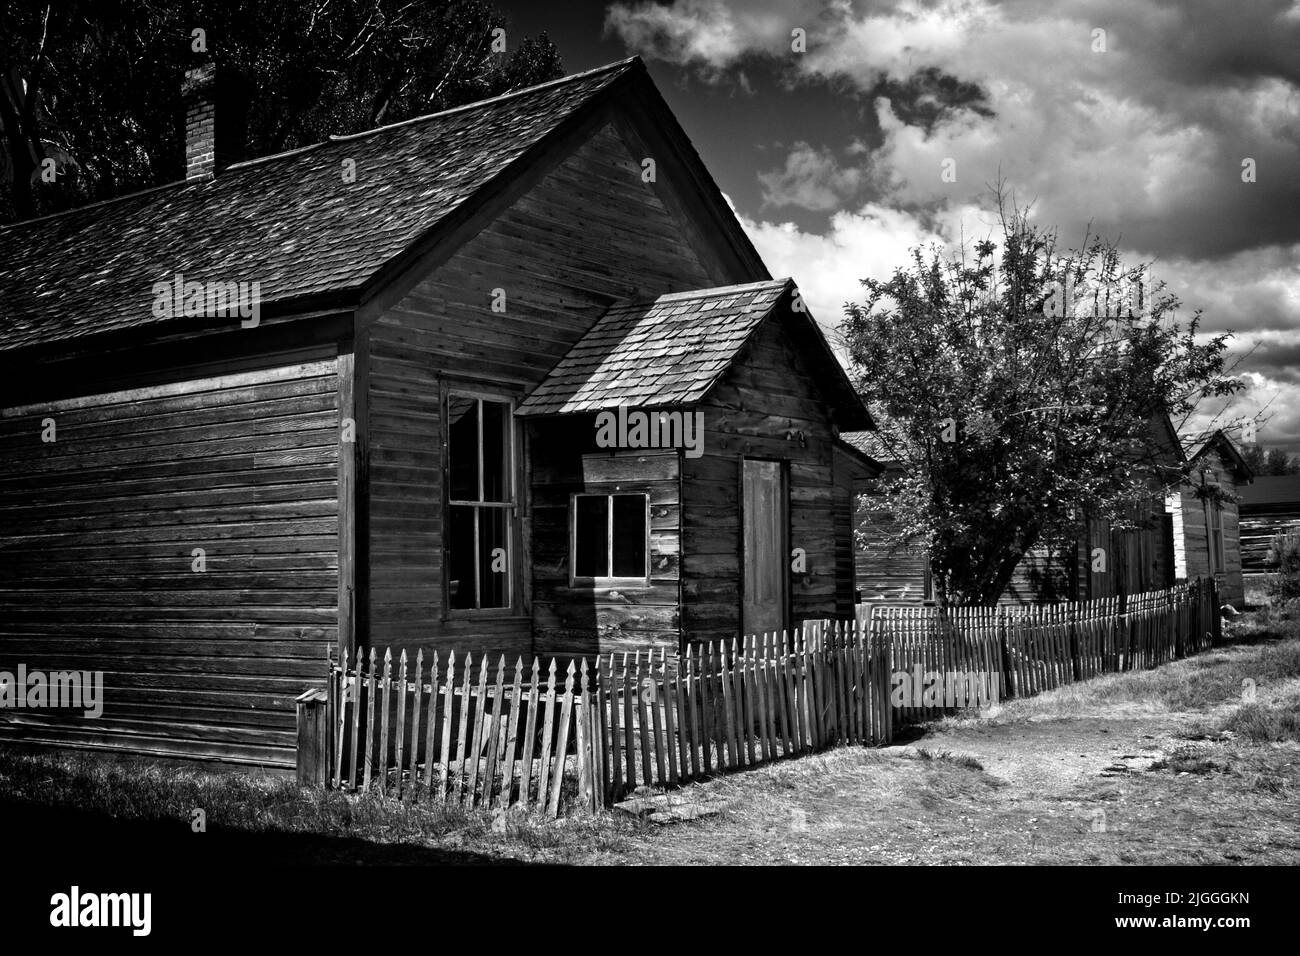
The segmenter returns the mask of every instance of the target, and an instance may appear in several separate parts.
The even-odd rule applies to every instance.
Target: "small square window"
[[[648,494],[589,494],[585,493],[572,496],[572,530],[570,564],[572,582],[603,582],[644,585],[648,581],[649,529]]]

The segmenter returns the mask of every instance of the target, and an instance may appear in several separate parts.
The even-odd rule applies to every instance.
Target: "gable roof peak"
[[[604,74],[619,75],[638,65],[645,67],[639,55],[627,58],[577,73],[571,74],[445,109],[347,134],[329,134],[327,140],[282,152],[254,158],[230,165],[228,169],[243,168],[317,149],[333,143],[341,143],[361,141],[376,135],[444,118],[468,111],[477,110],[552,87],[572,83]]]
[[[1227,435],[1223,429],[1219,428],[1209,435],[1193,452],[1188,459],[1189,468],[1213,448],[1219,449],[1232,467],[1237,476],[1249,480],[1255,477],[1254,472],[1241,454],[1235,443]]]
[[[775,292],[784,291],[787,286],[793,285],[793,280],[789,278],[782,279],[767,279],[738,284],[660,294],[656,296],[640,297],[612,305],[608,312],[643,309],[655,305],[702,301],[725,297],[766,291]]]

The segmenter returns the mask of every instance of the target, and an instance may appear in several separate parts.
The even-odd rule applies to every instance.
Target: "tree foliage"
[[[927,547],[940,601],[991,605],[1004,593],[1016,567],[1031,547],[1077,541],[1089,517],[1108,520],[1117,529],[1132,528],[1154,498],[1179,477],[1160,448],[1162,414],[1182,417],[1205,397],[1229,394],[1241,386],[1224,375],[1226,336],[1199,336],[1200,314],[1178,323],[1176,297],[1143,281],[1146,267],[1125,267],[1114,245],[1089,236],[1079,249],[1061,249],[1053,232],[1037,227],[1026,210],[1004,210],[1000,238],[954,249],[912,249],[910,262],[885,280],[865,279],[866,301],[847,306],[843,328],[856,386],[877,419],[882,456],[899,463],[898,476],[883,483],[881,504],[895,519],[892,546]]]
[[[1266,448],[1261,445],[1245,445],[1241,450],[1243,458],[1257,476],[1279,476],[1300,474],[1300,459],[1294,459],[1282,448]]]
[[[505,37],[506,53],[493,51],[493,29],[506,26],[504,16],[483,0],[110,0],[9,0],[0,10],[0,222],[48,213],[178,179],[184,170],[184,118],[181,91],[183,71],[208,57],[247,80],[250,98],[248,156],[265,155],[451,107],[562,75],[558,52],[544,34],[537,38]],[[53,184],[41,180],[41,162],[53,158],[58,174]],[[202,29],[205,51],[195,50],[196,29]]]

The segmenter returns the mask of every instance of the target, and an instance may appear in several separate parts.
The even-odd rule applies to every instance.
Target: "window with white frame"
[[[448,507],[444,531],[448,605],[454,612],[512,608],[513,603],[514,531],[515,507],[514,472],[513,404],[509,399],[450,390],[446,398],[447,459],[445,476]]]
[[[570,583],[646,585],[649,577],[649,495],[642,493],[580,493],[572,496],[571,513]]]

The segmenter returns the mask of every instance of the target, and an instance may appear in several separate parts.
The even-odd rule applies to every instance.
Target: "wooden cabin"
[[[836,436],[872,423],[790,280],[773,280],[639,60],[634,59],[467,106],[283,154],[221,166],[221,124],[200,83],[190,84],[186,180],[0,230],[0,669],[102,670],[106,697],[100,719],[45,708],[0,713],[0,739],[290,767],[294,757],[294,696],[323,679],[331,658],[383,647],[517,655],[587,655],[648,645],[664,649],[848,613],[855,595],[845,551],[852,487],[872,466]]]
[[[1222,431],[1218,430],[1189,456],[1186,479],[1168,499],[1167,506],[1173,525],[1175,576],[1180,580],[1214,577],[1221,602],[1240,608],[1244,605],[1244,592],[1238,495],[1253,481],[1253,473],[1232,442]]]
[[[1161,589],[1173,583],[1173,527],[1159,502],[1152,499],[1139,519],[1148,526],[1134,530],[1113,530],[1103,521],[1092,521],[1076,546],[1063,549],[1041,544],[1031,548],[1018,565],[1000,603],[1027,604],[1098,598]],[[861,496],[856,512],[857,526],[862,533],[856,556],[856,578],[862,602],[886,605],[923,605],[937,602],[926,549],[918,547],[898,547],[890,544],[895,522],[874,503],[872,493]],[[1106,551],[1105,561],[1095,571],[1092,557],[1098,548]]]
[[[1133,504],[1130,519],[1136,530],[1115,530],[1105,520],[1091,519],[1079,540],[1062,547],[1041,543],[1030,549],[1018,565],[1000,603],[1024,604],[1091,599],[1167,588],[1174,580],[1173,524],[1157,491],[1159,484],[1153,476],[1151,498]],[[936,602],[927,549],[899,546],[891,541],[896,527],[894,519],[879,506],[871,481],[867,481],[854,513],[859,532],[855,574],[862,602],[886,605],[922,605]],[[1155,468],[1175,475],[1184,462],[1182,449],[1168,416],[1153,416],[1150,446]],[[900,473],[901,463],[889,460],[872,431],[843,435],[845,441],[880,463],[883,477]]]
[[[1249,483],[1236,489],[1239,499],[1237,505],[1242,569],[1244,574],[1259,574],[1275,570],[1268,557],[1271,543],[1275,536],[1289,532],[1300,531],[1300,475],[1257,476]]]

